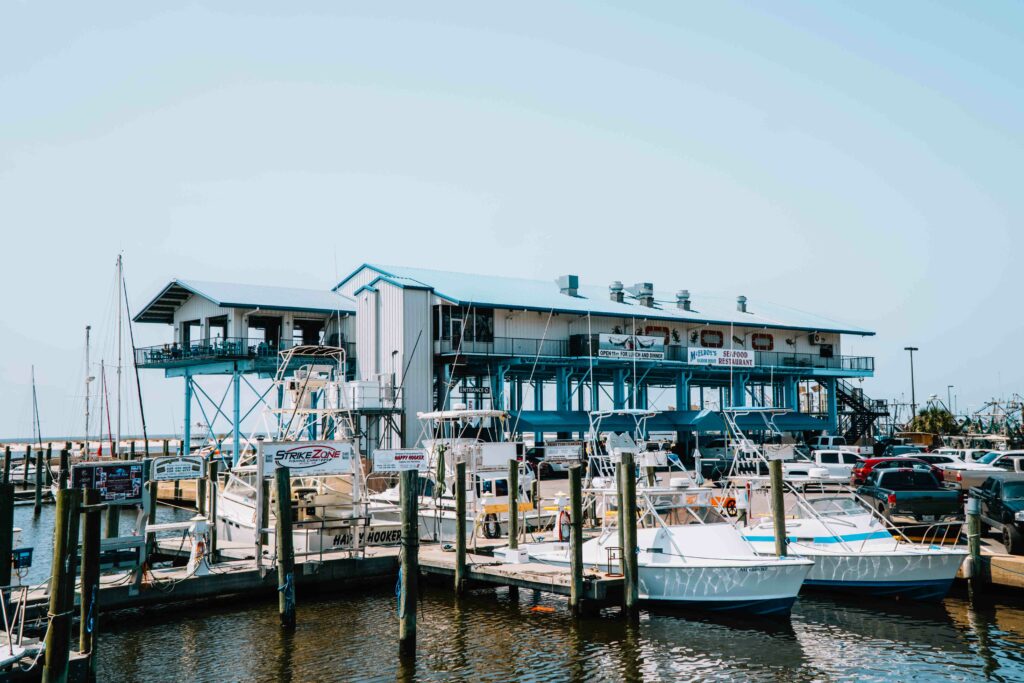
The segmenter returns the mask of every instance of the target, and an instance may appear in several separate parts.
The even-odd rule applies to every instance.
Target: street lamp
[[[952,406],[952,400],[951,389],[954,388],[954,385],[947,385],[947,410],[951,415],[955,413]]]
[[[912,418],[916,417],[916,399],[914,375],[913,354],[914,352],[920,350],[916,347],[909,346],[904,348],[904,350],[908,351],[910,355],[911,386],[912,398],[911,396]]]

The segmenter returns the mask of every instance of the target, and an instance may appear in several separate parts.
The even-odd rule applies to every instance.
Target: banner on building
[[[286,467],[297,474],[324,475],[351,474],[354,470],[355,453],[351,443],[343,441],[319,441],[293,442],[266,442],[262,444],[265,461],[267,468]],[[269,470],[266,476],[271,476]]]
[[[724,349],[689,347],[688,352],[688,364],[727,367],[736,367],[751,368],[756,366],[755,352],[750,350]]]
[[[379,449],[373,452],[373,471],[380,473],[396,472],[408,470],[416,470],[420,472],[428,472],[430,468],[426,449]]]
[[[663,337],[632,335],[600,334],[599,341],[598,356],[605,358],[648,360],[661,360],[665,358],[665,345]]]

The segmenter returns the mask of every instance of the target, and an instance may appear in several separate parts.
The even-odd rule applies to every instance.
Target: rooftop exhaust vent
[[[614,281],[609,285],[610,299],[613,301],[621,303],[624,299],[624,287],[621,281]]]
[[[747,313],[747,297],[742,295],[737,297],[737,311]]]
[[[635,295],[640,305],[653,308],[654,306],[654,296],[653,292],[654,288],[653,283],[645,282],[636,283],[628,289],[630,292]]]
[[[562,294],[574,297],[578,296],[578,290],[579,284],[577,275],[564,275],[559,277],[556,281]]]
[[[691,310],[690,294],[688,290],[681,290],[676,293],[676,299],[677,307],[682,310],[689,311]]]

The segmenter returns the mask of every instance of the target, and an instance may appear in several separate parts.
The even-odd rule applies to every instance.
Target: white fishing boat
[[[429,468],[422,479],[419,500],[419,533],[421,539],[445,542],[454,542],[459,521],[456,512],[456,462],[466,462],[466,513],[462,520],[469,541],[479,538],[498,538],[507,534],[509,515],[509,462],[517,462],[519,485],[516,495],[521,516],[519,528],[525,532],[552,527],[556,511],[541,509],[534,497],[534,475],[519,456],[523,449],[520,442],[498,440],[503,433],[508,413],[502,410],[457,408],[450,410],[418,414],[425,437],[423,443]],[[392,522],[399,521],[399,488],[394,486],[372,497],[374,519]]]
[[[867,505],[860,502],[852,491],[813,499],[806,498],[802,486],[784,480],[787,495],[793,502],[786,514],[787,553],[815,561],[806,582],[809,587],[867,594],[880,597],[893,596],[918,600],[938,600],[945,596],[966,554],[966,550],[941,545],[954,527],[937,523],[924,534],[932,543],[914,543]],[[763,418],[766,433],[774,431],[774,417],[788,411],[768,408],[735,408],[722,411],[724,420],[734,438],[742,440],[749,445],[744,459],[735,461],[723,499],[728,498],[731,492],[750,491],[749,503],[753,505],[758,493],[768,491],[767,478],[755,473],[765,468],[774,456],[769,447],[759,446],[745,436],[737,425],[736,417],[741,414],[757,414]],[[774,521],[769,513],[751,525],[742,528],[743,535],[764,556],[775,553]],[[747,520],[756,518],[751,508],[746,516]]]
[[[638,597],[642,601],[701,611],[740,613],[755,615],[788,615],[813,563],[800,557],[772,558],[759,555],[734,526],[726,521],[710,504],[712,489],[686,486],[670,494],[666,486],[657,491],[660,513],[643,487],[638,487],[637,499],[642,511],[638,524],[637,537]],[[582,548],[583,563],[617,573],[622,573],[617,523],[604,523],[600,535],[584,542]],[[568,542],[522,544],[533,561],[568,567],[570,548]],[[595,506],[603,520],[616,520],[617,515],[601,514],[614,505],[610,489],[587,489],[586,496],[595,498]],[[669,509],[669,498],[675,499]]]
[[[229,470],[217,493],[217,526],[218,538],[252,547],[257,557],[275,545],[276,487],[261,484],[273,476],[276,466],[289,466],[295,555],[309,555],[331,550],[359,550],[365,546],[397,543],[400,539],[400,525],[371,518],[365,478],[365,464],[356,442],[354,425],[339,383],[344,381],[345,351],[341,347],[295,346],[281,352],[280,368],[274,382],[281,387],[282,405],[264,410],[264,431],[273,437],[264,441],[251,436],[237,464]],[[292,375],[288,371],[301,363]],[[265,542],[261,538],[260,530],[264,530]]]

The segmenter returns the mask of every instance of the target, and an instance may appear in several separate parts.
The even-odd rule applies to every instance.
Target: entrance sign
[[[750,350],[722,349],[694,347],[689,347],[687,363],[693,365],[702,365],[724,367],[742,367],[751,368],[756,366],[755,352]]]
[[[152,479],[158,481],[190,479],[199,479],[203,477],[205,472],[204,459],[198,456],[174,456],[170,457],[154,458],[151,473]]]
[[[416,470],[420,472],[426,472],[430,470],[426,449],[379,449],[373,452],[373,471],[378,473],[389,472],[396,472],[408,470]]]
[[[317,441],[299,442],[292,441],[288,442],[263,442],[264,462],[272,467],[287,467],[297,475],[324,475],[351,474],[354,470],[355,454],[351,443],[344,441]]]
[[[605,358],[649,360],[662,360],[665,356],[665,345],[663,337],[632,335],[599,334],[598,356]]]
[[[71,473],[71,487],[79,489],[95,489],[99,491],[101,502],[119,505],[130,505],[142,503],[143,475],[143,462],[130,461],[114,463],[85,463],[72,466]]]

